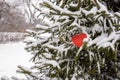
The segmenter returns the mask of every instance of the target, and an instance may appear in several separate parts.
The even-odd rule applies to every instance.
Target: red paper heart
[[[71,40],[72,40],[73,44],[78,47],[81,47],[84,39],[88,37],[87,36],[85,33],[79,33],[81,34],[77,34],[73,36]]]

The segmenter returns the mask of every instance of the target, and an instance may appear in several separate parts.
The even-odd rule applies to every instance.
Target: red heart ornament
[[[87,36],[85,33],[79,33],[81,34],[77,34],[73,36],[72,37],[71,39],[74,45],[78,47],[81,47],[84,39],[88,37]]]

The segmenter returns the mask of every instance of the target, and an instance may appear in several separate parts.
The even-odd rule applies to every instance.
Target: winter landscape
[[[25,45],[22,41],[20,42],[13,42],[15,43],[11,42],[13,43],[0,44],[0,77],[4,76],[8,76],[9,78],[13,76],[15,76],[19,77],[20,75],[21,78],[25,76],[17,73],[16,74],[17,67],[18,65],[22,65],[28,67],[30,67],[32,63],[29,62],[29,61],[31,57],[31,55],[24,50]]]
[[[7,0],[0,0],[0,76],[1,80],[120,80],[120,0],[11,0],[13,1]]]
[[[6,77],[10,78],[14,76],[17,77],[23,78],[23,77],[25,78],[26,77],[22,74],[17,73],[17,71],[16,71],[18,67],[18,65],[22,65],[26,67],[30,67],[32,64],[32,62],[30,62],[31,56],[32,55],[28,53],[25,49],[25,45],[26,45],[23,41],[25,36],[25,32],[24,32],[26,28],[30,28],[25,26],[29,26],[28,25],[25,21],[25,19],[23,15],[24,14],[22,14],[24,10],[23,11],[23,7],[22,0],[14,1],[16,0],[0,0],[0,10],[4,11],[2,12],[0,12],[0,80],[5,80],[2,78],[8,78]],[[15,9],[18,10],[18,12],[17,14],[15,10]],[[19,12],[20,11],[22,11],[22,13]],[[23,17],[24,19],[22,19]],[[14,6],[11,6],[12,5]]]

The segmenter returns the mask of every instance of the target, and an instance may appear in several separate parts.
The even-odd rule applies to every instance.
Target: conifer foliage
[[[79,79],[88,80],[111,80],[120,79],[120,49],[119,51],[120,43],[120,13],[116,12],[114,13],[110,13],[106,6],[104,5],[102,0],[38,0],[40,1],[36,4],[32,4],[38,11],[40,17],[39,18],[43,19],[43,24],[37,24],[34,30],[29,30],[28,33],[27,37],[29,37],[29,40],[26,40],[27,45],[26,47],[27,51],[32,53],[33,54],[32,61],[36,64],[29,70],[21,66],[19,66],[19,70],[18,71],[25,74],[26,75],[28,80],[50,80],[48,79],[55,80],[81,80]],[[75,46],[71,39],[72,39],[73,36],[83,33],[87,35],[86,39],[83,40],[82,46],[79,47]]]

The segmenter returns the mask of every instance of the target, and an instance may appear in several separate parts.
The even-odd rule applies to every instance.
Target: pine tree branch
[[[81,0],[76,0],[78,1],[76,6],[70,6],[69,10],[74,11],[78,11],[80,8],[81,4]]]
[[[66,9],[62,9],[62,8],[56,5],[51,2],[47,1],[43,1],[43,3],[41,5],[45,6],[51,10],[55,11],[55,14],[57,11],[57,14],[65,15],[70,16],[77,16],[79,12],[72,12]]]
[[[61,2],[61,8],[65,8],[64,7],[66,4],[67,0],[61,0],[62,4]]]

